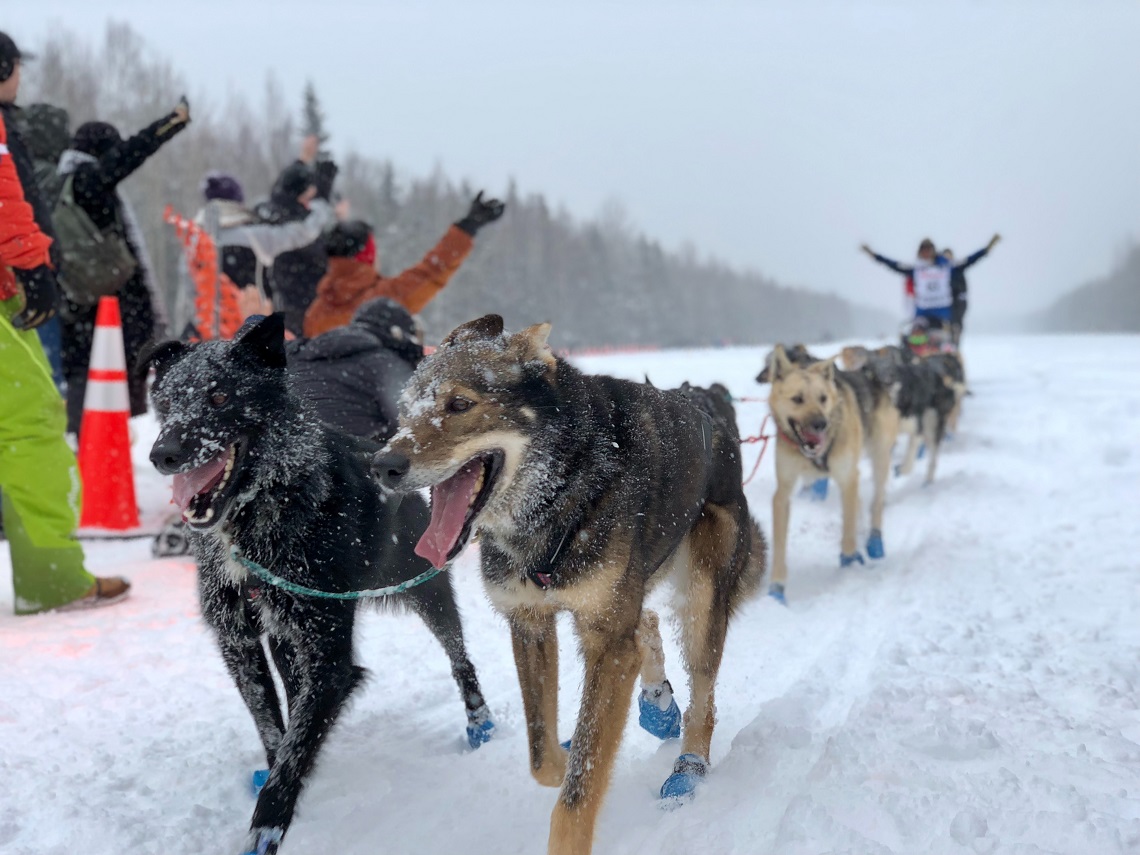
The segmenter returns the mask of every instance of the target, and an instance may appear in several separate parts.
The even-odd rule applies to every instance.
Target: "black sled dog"
[[[332,599],[291,592],[254,576],[242,560],[255,562],[293,585],[328,592],[350,592],[397,584],[431,568],[413,553],[416,535],[428,524],[427,506],[418,495],[388,502],[369,474],[369,459],[378,446],[339,433],[319,423],[287,379],[282,315],[272,315],[243,330],[233,342],[161,343],[144,354],[140,368],[152,364],[157,372],[151,395],[162,428],[149,457],[160,472],[173,475],[175,499],[184,512],[199,567],[199,591],[203,617],[214,632],[226,666],[251,713],[266,753],[269,771],[255,808],[245,852],[275,853],[292,820],[300,793],[324,740],[365,671],[354,663],[353,625],[360,599]],[[419,614],[444,647],[466,706],[469,738],[473,746],[489,737],[492,726],[473,666],[466,654],[459,615],[447,573],[381,602],[403,605]],[[265,637],[287,695],[283,711],[262,644]]]
[[[432,488],[432,519],[416,549],[439,567],[461,552],[475,531],[481,536],[481,574],[490,599],[509,624],[527,724],[531,773],[540,784],[562,788],[551,818],[547,851],[553,855],[585,855],[591,851],[597,815],[605,794],[639,672],[642,685],[640,708],[642,726],[662,739],[680,735],[680,716],[665,674],[657,615],[643,607],[652,586],[675,573],[684,658],[691,681],[691,704],[685,715],[682,751],[662,789],[662,798],[685,798],[706,772],[715,717],[714,690],[730,616],[759,583],[764,571],[765,543],[743,495],[739,442],[732,407],[723,389],[670,391],[603,376],[587,376],[553,355],[547,343],[550,324],[540,324],[513,335],[505,334],[501,316],[489,315],[456,328],[414,374],[400,401],[400,429],[372,464],[378,479],[402,492]],[[557,612],[571,613],[585,662],[584,693],[569,752],[559,744]]]

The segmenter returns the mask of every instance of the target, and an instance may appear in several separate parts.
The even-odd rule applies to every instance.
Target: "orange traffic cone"
[[[136,497],[128,429],[129,407],[126,367],[119,303],[116,297],[102,297],[99,303],[90,360],[79,441],[78,463],[84,490],[80,527],[122,531],[139,528],[140,523]]]

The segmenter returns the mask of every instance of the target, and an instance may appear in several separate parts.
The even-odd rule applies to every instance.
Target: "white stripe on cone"
[[[125,381],[89,380],[86,387],[84,403],[84,412],[120,413],[129,412],[129,399],[127,387]]]
[[[122,329],[118,326],[103,326],[97,325],[94,332],[94,336],[89,367],[98,370],[126,371],[126,363]]]

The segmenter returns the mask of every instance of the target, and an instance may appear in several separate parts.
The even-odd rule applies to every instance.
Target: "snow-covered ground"
[[[745,607],[730,630],[719,686],[713,772],[691,805],[662,812],[655,796],[679,748],[643,733],[632,715],[596,838],[595,853],[812,853],[1068,853],[1084,855],[1140,851],[1140,388],[1140,337],[973,338],[966,352],[972,389],[958,436],[945,447],[936,484],[923,489],[920,471],[890,484],[883,561],[863,569],[838,569],[839,497],[793,505],[787,609],[764,597]],[[89,543],[90,568],[133,578],[133,596],[123,605],[93,612],[13,618],[7,545],[0,549],[0,852],[13,854],[237,853],[252,810],[247,775],[262,762],[255,730],[197,614],[193,566],[185,560],[152,561],[146,541]],[[475,752],[463,750],[463,709],[442,652],[416,618],[367,615],[360,622],[359,655],[373,675],[328,740],[283,853],[543,853],[555,792],[536,785],[528,774],[522,710],[506,628],[481,595],[474,548],[453,567],[471,652],[498,723],[497,739]],[[583,368],[668,384],[721,380],[738,396],[765,395],[753,382],[763,350],[733,349],[582,359]],[[571,735],[581,674],[564,625],[561,732]],[[771,452],[747,491],[757,520],[770,532]],[[150,426],[143,421],[136,446],[142,497],[161,495],[144,461]],[[756,433],[767,407],[744,402],[737,407],[743,434]],[[685,693],[676,645],[667,639],[669,670],[683,702]],[[749,469],[757,446],[744,451]]]

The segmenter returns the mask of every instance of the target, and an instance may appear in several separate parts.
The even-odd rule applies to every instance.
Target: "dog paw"
[[[811,501],[820,502],[826,501],[828,494],[828,478],[819,478],[810,485],[809,497]]]
[[[466,736],[469,747],[473,750],[477,749],[482,745],[491,740],[495,730],[495,724],[491,718],[489,709],[484,705],[469,714],[466,729]]]
[[[672,773],[661,786],[660,796],[667,807],[676,807],[692,799],[698,785],[708,773],[708,762],[697,754],[686,753],[679,756],[675,762]]]
[[[840,567],[844,568],[852,566],[856,564],[865,565],[864,559],[861,553],[857,551],[850,554],[840,554]]]
[[[257,798],[261,791],[264,787],[268,780],[270,773],[270,769],[258,769],[252,773],[250,781],[250,790],[252,797]]]
[[[467,743],[473,751],[492,739],[495,728],[494,722],[489,719],[478,724],[468,724],[466,728]]]
[[[785,587],[783,583],[773,583],[769,585],[767,595],[782,605],[786,606]]]
[[[875,560],[885,558],[885,551],[880,530],[876,529],[872,530],[866,544],[867,557]]]
[[[646,731],[662,740],[679,738],[681,731],[681,713],[673,695],[671,686],[667,680],[651,688],[643,688],[639,698],[639,724]]]
[[[276,827],[256,827],[251,830],[247,846],[240,855],[275,855],[278,851],[279,845],[284,833],[283,829]]]

